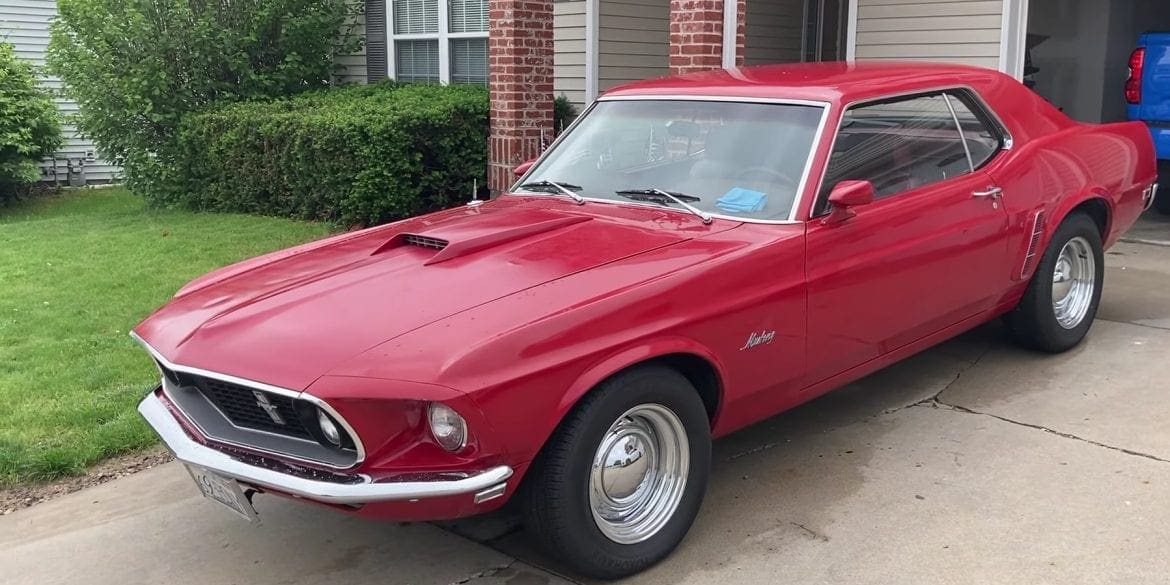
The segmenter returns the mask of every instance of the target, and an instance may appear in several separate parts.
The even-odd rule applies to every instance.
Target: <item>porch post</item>
[[[735,29],[734,55],[727,55],[725,59],[724,25],[731,22],[731,14],[724,11],[724,0],[670,0],[670,67],[672,75],[719,68],[727,64],[742,66],[746,15],[746,0],[726,0],[736,2],[734,9]],[[730,51],[733,46],[728,42],[725,50]]]
[[[489,0],[489,71],[490,123],[488,185],[494,195],[507,188],[515,181],[511,170],[517,165],[538,155],[542,148],[542,141],[551,141],[553,129],[553,13],[552,0]]]

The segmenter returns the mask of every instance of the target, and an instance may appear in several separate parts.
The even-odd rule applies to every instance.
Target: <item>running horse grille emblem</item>
[[[286,425],[286,422],[280,414],[277,406],[271,402],[267,396],[261,391],[254,390],[253,393],[256,399],[256,405],[267,413],[274,423],[280,425]]]

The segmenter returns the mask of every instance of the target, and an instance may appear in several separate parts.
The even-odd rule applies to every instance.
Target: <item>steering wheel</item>
[[[736,179],[740,181],[748,181],[751,177],[763,178],[763,182],[768,182],[777,181],[787,186],[794,187],[799,183],[785,173],[774,168],[766,166],[758,165],[749,167],[736,174]]]

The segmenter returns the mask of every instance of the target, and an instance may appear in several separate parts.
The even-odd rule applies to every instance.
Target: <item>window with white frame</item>
[[[390,14],[391,30],[389,48],[390,77],[399,81],[412,82],[488,84],[488,0],[392,0]]]

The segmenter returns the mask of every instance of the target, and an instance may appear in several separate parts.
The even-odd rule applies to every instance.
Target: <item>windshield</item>
[[[820,106],[764,103],[664,99],[660,100],[620,100],[599,102],[526,176],[516,192],[549,192],[549,182],[571,186],[575,192],[587,198],[650,202],[682,210],[677,200],[656,194],[655,190],[670,192],[704,213],[765,220],[788,220],[813,148],[824,109]]]

